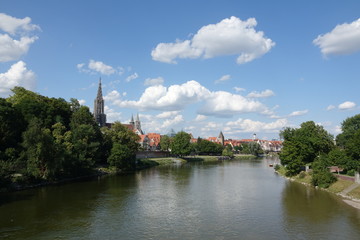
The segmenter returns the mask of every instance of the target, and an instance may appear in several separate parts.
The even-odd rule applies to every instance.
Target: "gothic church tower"
[[[102,127],[106,125],[106,115],[104,112],[104,100],[102,94],[101,78],[100,77],[99,83],[97,95],[96,99],[94,101],[94,115],[95,121],[100,125],[98,126]]]

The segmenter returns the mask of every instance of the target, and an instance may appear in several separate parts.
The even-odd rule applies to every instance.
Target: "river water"
[[[124,176],[108,176],[89,181],[78,182],[57,186],[51,186],[0,195],[0,239],[172,239],[348,239],[360,240],[360,211],[347,205],[334,195],[289,181],[275,174],[273,169],[268,167],[267,159],[209,163],[196,163],[153,168]]]

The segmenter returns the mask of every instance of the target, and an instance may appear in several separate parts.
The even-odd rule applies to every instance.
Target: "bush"
[[[351,176],[355,176],[355,170],[353,169],[348,171],[347,170],[347,175]]]
[[[277,171],[280,169],[280,165],[278,164],[277,163],[274,167],[274,170]]]
[[[306,172],[303,171],[302,170],[298,176],[301,180],[302,179],[306,177]]]
[[[337,181],[337,178],[331,173],[327,170],[317,170],[319,171],[314,171],[312,175],[312,185],[314,186],[318,186],[323,188],[327,188],[333,183]]]

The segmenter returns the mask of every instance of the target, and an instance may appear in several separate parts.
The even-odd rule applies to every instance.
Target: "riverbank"
[[[335,194],[341,198],[347,204],[360,210],[360,184],[356,184],[350,180],[346,180],[338,178],[338,180],[327,188],[323,188],[315,187],[311,184],[311,174],[303,172],[293,177],[287,177],[285,174],[285,167],[282,166],[275,172],[291,181],[294,181],[306,185],[307,187],[311,187],[319,189]]]

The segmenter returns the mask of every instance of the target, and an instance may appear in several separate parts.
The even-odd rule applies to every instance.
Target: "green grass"
[[[341,179],[338,179],[335,183],[331,184],[329,188],[327,189],[331,192],[335,193],[339,193],[343,191],[345,189],[353,184],[353,183],[354,182]]]
[[[347,194],[350,196],[357,199],[360,199],[360,186],[354,189],[354,190]]]
[[[183,159],[179,158],[168,157],[166,158],[153,158],[141,159],[141,161],[151,161],[155,162],[159,165],[169,165],[175,163],[177,161],[181,161],[179,162],[183,163],[187,162]]]

